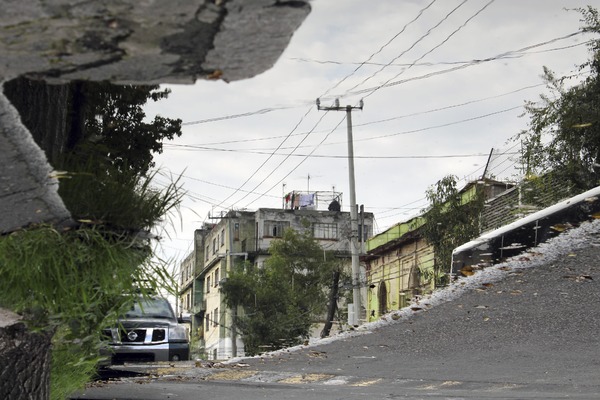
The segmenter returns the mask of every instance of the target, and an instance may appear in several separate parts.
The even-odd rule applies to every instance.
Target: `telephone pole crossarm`
[[[339,103],[339,99],[335,99],[334,106],[326,107],[322,107],[320,103],[320,99],[316,100],[317,109],[327,111],[346,111],[347,127],[348,149],[349,182],[350,198],[351,236],[352,279],[354,316],[350,322],[351,325],[358,326],[361,318],[362,311],[360,290],[361,286],[359,256],[358,219],[358,213],[356,201],[353,140],[351,113],[353,109],[363,109],[363,100],[361,99],[358,106],[351,106],[349,105],[341,107]]]

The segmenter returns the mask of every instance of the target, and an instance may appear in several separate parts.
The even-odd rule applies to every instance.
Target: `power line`
[[[360,123],[353,125],[356,127],[372,125],[415,116],[424,115],[436,112],[448,110],[499,98],[538,87],[545,86],[545,83],[541,83],[523,87],[505,92],[497,95],[489,96],[484,97],[450,105],[411,113],[388,118]],[[236,140],[232,140],[216,142],[210,142],[199,145],[186,145],[170,143],[164,143],[163,146],[168,147],[194,148],[210,150],[213,148],[209,147],[204,148],[201,146],[208,146],[228,144],[247,143],[257,141],[264,141],[278,139],[287,137],[287,135],[281,135],[262,138],[255,138]],[[305,135],[307,132],[301,132],[290,135],[293,136]],[[328,132],[329,130],[316,130],[312,133],[319,133]]]
[[[328,138],[330,134],[334,132],[340,124],[344,121],[345,117],[340,120],[340,121],[323,139],[313,150],[312,152],[301,160],[289,173],[279,180],[276,184],[272,186],[265,192],[259,197],[254,200],[245,207],[248,207],[261,197],[270,191],[278,185],[305,162],[324,141]],[[327,113],[326,111],[319,120],[315,126],[316,127]],[[257,187],[264,182],[268,177],[258,184]]]
[[[411,78],[396,82],[391,82],[384,87],[387,87],[412,81],[419,80],[455,71],[478,64],[510,58],[518,58],[523,55],[563,50],[592,43],[593,40],[562,47],[532,52],[528,52],[528,50],[547,45],[558,41],[568,39],[583,32],[579,31],[570,34],[535,44],[516,50],[509,50],[495,56],[482,59],[475,59],[468,61],[454,61],[431,63],[423,63],[383,64],[364,62],[347,63],[343,62],[326,60],[325,61],[309,59],[295,58],[291,58],[307,62],[312,62],[324,64],[337,64],[341,65],[348,64],[371,65],[400,66],[404,67],[412,65],[417,66],[451,65],[460,64],[455,67]],[[254,111],[227,115],[200,120],[183,122],[181,126],[188,126],[241,118],[257,115],[261,115],[276,111],[293,109],[308,105],[312,105],[314,100],[308,100],[296,105],[265,108]],[[369,88],[357,92],[347,93],[349,95],[358,95],[363,93],[367,93],[374,88]],[[344,80],[352,75],[348,75]],[[337,83],[334,87],[338,87]],[[333,89],[329,89],[326,93]]]
[[[311,106],[306,112],[286,137],[279,145],[263,162],[244,182],[243,184],[217,206],[219,206],[239,192],[241,188],[245,186],[266,164],[276,153],[279,149],[289,138],[293,133],[299,126],[300,124],[312,110]],[[242,199],[238,200],[238,202],[246,198],[249,193],[247,193]],[[307,138],[310,133],[309,131],[301,143]],[[270,176],[274,171],[267,175]],[[251,190],[254,191],[258,186]],[[320,122],[322,118],[318,120]]]
[[[435,25],[428,30],[425,34],[420,37],[410,46],[389,62],[377,71],[364,79],[360,82],[345,92],[346,94],[351,91],[362,85],[382,71],[388,66],[411,50],[419,43],[432,33],[431,32],[437,28],[455,12],[469,0],[463,0],[462,2],[448,13]]]
[[[502,56],[495,57],[494,60],[509,59],[521,58],[521,57],[533,54],[538,54],[569,49],[586,45],[594,42],[591,40],[584,42],[578,43],[566,46],[557,47],[549,49],[529,52],[525,51],[520,54],[516,51],[507,52]],[[473,60],[461,61],[449,61],[427,62],[415,63],[414,66],[424,66],[453,65],[459,65],[477,63],[488,60],[486,59],[471,59]],[[322,60],[298,57],[292,57],[291,60],[308,63],[341,65],[350,65],[361,64],[358,62],[350,62],[330,60]],[[364,62],[365,65],[379,66],[406,67],[412,64],[410,63],[395,63],[389,64],[370,62]],[[538,47],[542,45],[548,44],[548,42],[544,42],[533,46]]]
[[[398,32],[375,52],[370,55],[367,60],[360,63],[359,64],[356,69],[342,79],[337,82],[334,86],[328,89],[325,93],[320,96],[322,98],[326,96],[330,91],[335,89],[342,83],[352,76],[361,68],[368,63],[378,54],[386,47],[391,44],[391,42],[401,35],[409,26],[420,18],[424,12],[432,6],[437,0],[433,0],[433,1],[419,11],[416,17],[403,26],[403,28]],[[464,2],[469,0],[464,0]]]
[[[490,0],[490,1],[465,21],[465,22],[452,32],[443,40],[437,45],[432,48],[416,60],[404,70],[394,76],[368,93],[365,97],[369,97],[387,84],[401,75],[413,66],[417,62],[421,60],[428,55],[446,43],[451,38],[463,28],[473,19],[476,17],[494,2],[496,0]],[[459,5],[460,7],[464,2]]]
[[[404,31],[406,27],[403,28],[403,29],[390,40],[380,48],[377,52],[373,53],[369,59],[369,61],[373,57],[390,43],[396,38]],[[332,87],[327,90],[323,95],[322,95],[318,97],[323,97],[332,90],[340,84],[346,79],[350,76],[354,74],[360,67],[360,66],[356,68],[354,72],[344,78],[339,82]],[[286,140],[287,140],[300,123],[301,123],[312,109],[312,107],[311,107],[304,116],[303,116],[294,129],[286,138]],[[433,0],[430,4],[423,9],[413,21],[419,18],[426,9],[436,2],[436,0]],[[264,182],[269,177],[276,171],[274,169],[270,174],[257,185],[254,190]],[[316,125],[305,137],[304,141],[316,127]],[[323,117],[317,122],[317,126],[319,124]],[[299,166],[302,162],[301,163],[295,168],[299,167]],[[260,168],[258,169],[262,168],[262,164]],[[280,182],[284,179],[286,178],[283,178]],[[244,184],[248,181],[249,180],[247,180]],[[323,116],[327,114],[325,112],[325,114]],[[254,172],[258,172],[258,170]],[[285,176],[289,176],[289,174]],[[329,135],[330,134],[326,135],[329,136]],[[245,195],[244,198],[246,197]]]
[[[371,92],[382,88],[386,88],[414,81],[421,80],[459,70],[472,66],[497,60],[502,58],[503,55],[511,52],[506,52],[499,55],[467,64],[429,73],[397,81],[392,81],[400,74],[381,85],[352,92],[345,93],[344,95],[358,95]],[[516,51],[517,53],[525,50],[554,42],[559,40],[563,40],[583,33],[579,31],[541,43],[525,47]]]

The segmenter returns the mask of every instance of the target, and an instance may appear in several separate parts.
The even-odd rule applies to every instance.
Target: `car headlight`
[[[180,325],[179,325],[172,327],[169,332],[169,340],[172,341],[183,341],[187,342],[188,340],[188,334],[187,330],[184,326]]]

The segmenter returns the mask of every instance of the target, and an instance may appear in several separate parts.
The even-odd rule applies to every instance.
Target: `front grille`
[[[132,330],[124,330],[120,331],[120,339],[122,343],[142,343],[145,341],[146,333],[146,329],[134,329]]]
[[[106,340],[112,341],[112,331],[109,329],[105,329],[103,330],[102,331],[102,338]]]

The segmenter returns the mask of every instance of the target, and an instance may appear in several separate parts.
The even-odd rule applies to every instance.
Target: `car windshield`
[[[167,300],[163,299],[144,299],[135,302],[125,314],[125,318],[156,318],[175,319],[172,309]]]

